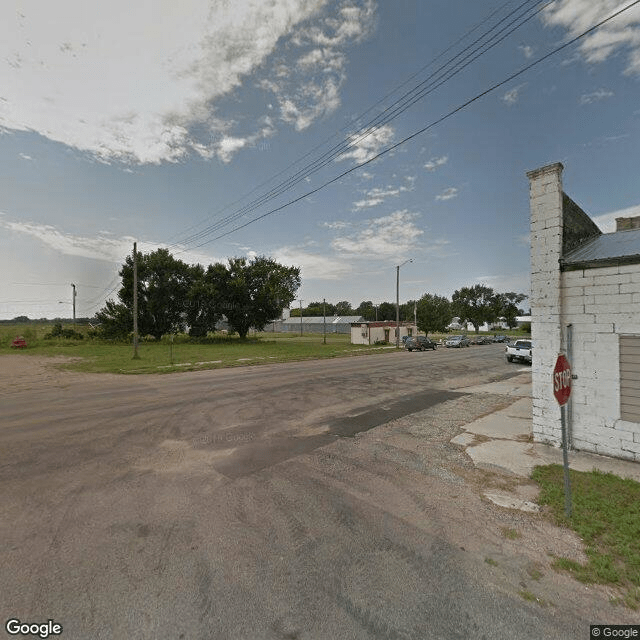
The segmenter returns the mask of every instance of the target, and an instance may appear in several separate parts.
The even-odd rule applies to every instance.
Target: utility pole
[[[417,333],[417,301],[414,301],[414,323],[416,327],[416,335]]]
[[[72,283],[71,282],[72,291],[72,295],[73,317],[73,328],[75,331],[76,317],[76,285]]]
[[[397,271],[396,286],[396,349],[399,349],[400,341],[400,330],[399,307],[399,277],[400,267],[409,262],[412,262],[412,259],[409,259],[404,262],[396,267]]]
[[[302,338],[303,333],[302,306],[302,304],[303,300],[299,300],[300,304],[300,319],[301,317],[300,324],[300,335]]]
[[[323,297],[323,344],[327,345],[326,344],[326,301]]]
[[[138,348],[138,306],[137,283],[137,243],[134,242],[133,249],[133,342],[134,350],[133,359],[139,359]]]

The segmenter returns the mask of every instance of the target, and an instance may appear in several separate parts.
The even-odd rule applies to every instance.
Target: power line
[[[210,227],[194,237],[192,241],[202,238],[240,218],[293,187],[307,177],[315,173],[329,164],[333,159],[338,158],[351,148],[356,147],[358,142],[362,140],[393,120],[419,100],[429,94],[456,75],[489,50],[501,42],[514,31],[550,4],[549,1],[502,37],[492,43],[485,43],[479,47],[471,54],[455,65],[461,65],[446,72],[444,79],[438,79],[435,84],[429,85],[408,99],[386,116],[361,133],[330,150],[305,169],[301,170],[278,188],[276,192],[265,195],[260,200],[248,205],[243,209],[214,224]],[[474,56],[483,46],[485,50]],[[416,89],[399,99],[402,100]],[[493,35],[492,39],[504,31]],[[471,56],[473,56],[470,61],[464,62]]]
[[[525,0],[469,45],[451,58],[432,73],[427,78],[407,92],[366,124],[360,131],[347,137],[311,163],[305,166],[292,176],[269,191],[228,216],[214,223],[201,231],[183,239],[180,244],[196,242],[222,227],[227,225],[283,193],[310,175],[318,171],[349,149],[356,148],[357,143],[394,119],[411,106],[456,75],[479,57],[498,44],[545,7],[539,9],[514,27],[510,27],[532,9],[526,9],[501,30],[491,36],[487,42],[481,43],[489,34],[525,6],[531,4],[532,0]],[[468,32],[461,40],[474,31],[496,13],[495,10],[488,18]],[[472,52],[457,62],[456,59],[478,44]],[[422,69],[432,65],[443,53]],[[505,30],[509,30],[502,38],[498,38]],[[426,84],[435,77],[434,84]],[[454,68],[446,70],[452,63]],[[507,5],[502,5],[498,11]]]
[[[353,118],[344,126],[299,158],[295,160],[281,170],[246,193],[236,200],[226,205],[218,211],[219,215],[247,197],[262,187],[268,184],[294,166],[298,164],[328,142],[354,125],[376,107],[434,64],[434,63],[487,22],[496,14],[514,1],[507,0],[481,21],[465,33],[457,40],[442,51],[426,64],[400,84],[386,94],[363,112]],[[198,227],[204,222],[210,220],[212,216],[208,216],[183,231],[187,232]],[[169,241],[178,236],[179,232],[170,236]],[[176,246],[179,242],[168,244],[169,247]]]
[[[224,233],[191,248],[198,248],[222,238],[266,217],[278,212],[307,197],[316,193],[354,171],[367,165],[386,154],[441,123],[469,106],[481,98],[523,74],[547,59],[570,46],[598,28],[615,18],[639,3],[640,0],[636,0],[557,48],[514,73],[463,103],[443,116],[391,146],[385,149],[369,159],[347,170],[316,188],[292,200]]]

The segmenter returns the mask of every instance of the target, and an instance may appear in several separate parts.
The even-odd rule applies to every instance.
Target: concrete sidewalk
[[[486,416],[464,426],[465,432],[452,439],[453,443],[465,446],[466,451],[478,467],[491,468],[517,476],[529,478],[535,466],[555,463],[562,464],[562,449],[531,442],[532,416],[531,383],[530,367],[520,369],[520,375],[505,381],[465,388],[464,391],[475,392],[498,393],[513,396],[515,402],[506,408]],[[596,469],[640,481],[640,464],[585,452],[569,451],[569,464],[571,469],[582,471],[589,471]]]

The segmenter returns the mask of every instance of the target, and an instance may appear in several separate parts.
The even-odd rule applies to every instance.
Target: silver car
[[[470,346],[470,342],[468,338],[464,335],[456,335],[458,336],[453,336],[445,341],[445,345],[447,348],[456,347],[454,348],[468,347]]]

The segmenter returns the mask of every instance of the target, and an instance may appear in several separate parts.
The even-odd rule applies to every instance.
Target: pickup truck
[[[505,352],[506,358],[508,362],[519,361],[523,361],[531,364],[532,360],[532,344],[531,340],[517,340],[515,343],[506,347]]]

